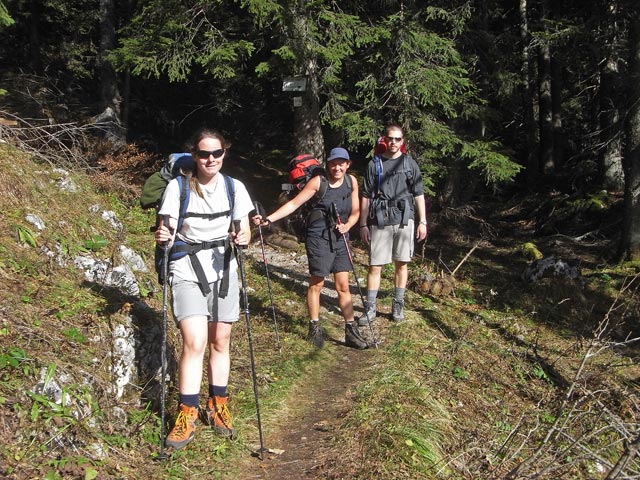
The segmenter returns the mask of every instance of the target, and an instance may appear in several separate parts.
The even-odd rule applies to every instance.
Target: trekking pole
[[[240,246],[234,244],[238,265],[240,271],[242,291],[243,307],[242,311],[245,316],[247,327],[248,342],[252,376],[253,388],[256,406],[257,420],[260,445],[258,456],[263,461],[263,452],[266,451],[263,441],[263,436],[260,411],[255,362],[254,356],[249,312],[247,291],[246,286],[246,279],[244,265],[243,250],[246,246]],[[240,220],[234,220],[233,222],[236,233],[240,231]]]
[[[279,337],[278,326],[271,288],[269,271],[265,251],[265,246],[262,231],[260,224],[258,224],[258,228],[261,246],[262,256],[265,269],[267,283],[274,326],[276,338],[276,344],[278,349],[281,354],[282,352]],[[260,203],[256,201],[254,204],[255,209],[257,214],[263,216],[265,212],[264,213],[264,209]]]
[[[167,326],[167,321],[168,313],[167,309],[168,297],[168,280],[167,282],[170,244],[170,240],[167,240],[163,247],[163,264],[162,269],[163,281],[162,322],[161,364],[161,418],[160,441],[160,451],[154,459],[161,461],[167,460],[170,456],[164,451],[165,437],[165,424],[166,420],[165,416],[166,406],[166,374]],[[164,216],[164,225],[171,230],[169,223],[169,216]]]
[[[364,308],[366,308],[366,304],[358,278],[355,268],[352,253],[345,235],[344,233],[341,234],[345,245],[356,283],[361,300]],[[338,225],[342,225],[342,221],[338,212],[335,202],[332,202],[332,212],[336,219]],[[375,334],[370,321],[369,324],[369,328],[376,350],[378,347],[378,341]]]

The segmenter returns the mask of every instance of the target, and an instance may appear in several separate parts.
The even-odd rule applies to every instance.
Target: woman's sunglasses
[[[205,159],[210,157],[208,156],[212,156],[216,159],[219,158],[223,156],[225,152],[225,149],[218,149],[216,150],[211,151],[205,150],[198,150],[197,149],[196,154],[198,158]]]

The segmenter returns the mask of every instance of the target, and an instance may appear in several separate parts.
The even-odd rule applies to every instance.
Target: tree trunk
[[[545,175],[553,174],[555,170],[553,136],[553,123],[551,85],[551,56],[549,44],[544,40],[539,48],[538,57],[538,62],[539,116],[540,141],[539,144],[539,160],[542,170]]]
[[[451,160],[449,168],[447,170],[446,182],[442,190],[441,198],[443,206],[455,207],[459,205],[461,186],[461,173],[462,165],[460,159]]]
[[[324,143],[319,114],[320,109],[319,90],[319,84],[316,58],[308,58],[306,61],[307,88],[302,97],[302,105],[294,108],[294,147],[297,153],[310,153],[320,160],[324,161]]]
[[[553,149],[553,154],[556,167],[560,167],[564,162],[564,158],[565,134],[563,130],[562,113],[562,92],[563,80],[561,63],[557,55],[552,55],[551,60],[551,86],[552,108]]]
[[[640,19],[636,16],[631,22],[629,37],[629,92],[627,104],[630,105],[625,128],[626,139],[623,163],[625,179],[624,212],[623,230],[619,250],[620,257],[629,260],[640,261]]]
[[[30,56],[29,60],[31,68],[36,72],[40,73],[42,70],[42,66],[40,42],[39,30],[40,14],[40,0],[30,0],[29,5],[29,15],[28,19],[29,37],[29,52]]]
[[[125,142],[126,134],[121,121],[122,117],[121,106],[122,101],[118,89],[116,72],[112,65],[106,58],[110,51],[114,49],[116,45],[115,16],[114,8],[114,0],[100,0],[100,92],[101,117],[111,119],[105,127],[107,139],[119,143]]]
[[[489,75],[486,62],[480,57],[478,64],[478,83],[481,92],[482,98],[488,98],[490,89]],[[488,7],[484,0],[476,0],[474,6],[480,31],[484,33],[489,31],[489,20]],[[487,126],[486,117],[485,115],[480,115],[477,124],[477,135],[482,138],[486,137]]]
[[[618,7],[617,0],[611,0],[605,5],[606,11],[604,17],[604,29],[607,33],[605,41],[605,58],[602,63],[601,71],[600,100],[600,139],[602,147],[600,162],[602,184],[605,189],[621,192],[624,188],[624,174],[622,164],[622,132],[619,91],[622,81],[620,77],[618,51],[619,47],[618,14]]]
[[[302,95],[302,106],[294,106],[294,132],[293,147],[297,153],[310,153],[320,160],[324,161],[324,142],[319,115],[320,109],[320,85],[317,58],[307,47],[307,14],[303,11],[304,7],[301,1],[299,12],[292,12],[292,31],[293,45],[296,53],[299,72],[303,72],[307,76],[306,89]]]
[[[534,117],[534,107],[533,90],[531,87],[532,67],[530,59],[530,39],[527,14],[527,0],[519,0],[520,22],[520,33],[522,46],[521,73],[522,82],[523,122],[525,142],[525,146],[527,157],[527,174],[530,180],[537,179],[539,171],[539,166],[537,154],[535,152],[535,139],[536,135]]]

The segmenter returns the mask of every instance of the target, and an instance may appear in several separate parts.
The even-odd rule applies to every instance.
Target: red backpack
[[[311,155],[307,154],[300,154],[289,161],[289,184],[283,184],[281,188],[285,191],[297,190],[298,191],[302,190],[308,181],[312,178],[318,175],[326,176],[326,172],[318,160]]]

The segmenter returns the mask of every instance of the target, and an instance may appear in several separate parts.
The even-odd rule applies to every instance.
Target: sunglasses
[[[212,155],[215,159],[219,158],[223,156],[226,150],[224,149],[219,149],[211,151],[205,150],[197,150],[196,153],[197,157],[203,159],[207,159]]]
[[[397,143],[402,141],[403,139],[403,137],[398,137],[386,136],[386,139],[390,142],[392,141],[397,142]]]

